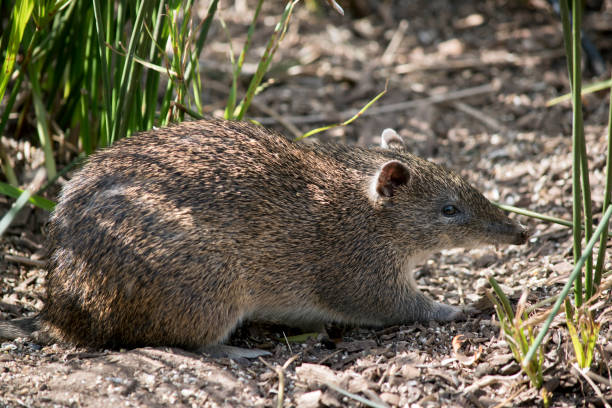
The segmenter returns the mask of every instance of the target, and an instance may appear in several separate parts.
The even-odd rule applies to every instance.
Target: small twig
[[[536,65],[544,60],[557,58],[565,55],[564,50],[541,50],[530,55],[518,55],[507,52],[490,52],[477,56],[464,57],[460,59],[443,61],[438,58],[425,62],[409,63],[395,66],[393,70],[396,74],[409,74],[422,71],[429,71],[433,70],[438,71],[466,69],[496,65],[510,65],[521,66]]]
[[[557,299],[558,295],[554,295],[540,301],[529,307],[526,310],[527,315],[531,315],[531,313],[544,306],[546,306],[550,304],[555,302]],[[537,321],[530,319],[526,323],[532,326],[533,326],[538,323],[539,323],[539,320]]]
[[[378,387],[381,387],[386,380],[389,379],[393,378],[398,368],[394,363],[393,365],[389,366],[381,376],[378,382],[377,383]],[[378,365],[380,361],[377,361],[376,365]],[[384,357],[382,356],[381,356],[380,360]]]
[[[29,408],[32,406],[28,404],[27,404],[21,400],[17,398],[12,398],[12,402],[13,401],[24,407]]]
[[[522,376],[523,372],[519,370],[519,372],[511,376],[491,375],[486,376],[480,380],[474,383],[470,386],[466,388],[461,392],[464,394],[471,393],[481,388],[497,382],[504,382],[517,379]]]
[[[289,350],[292,355],[293,353],[293,352],[287,337],[284,331],[282,331],[283,335]]]
[[[389,80],[387,80],[385,84],[384,90],[377,95],[372,99],[365,105],[356,113],[348,119],[340,123],[328,125],[314,129],[310,130],[294,140],[294,141],[298,141],[317,133],[338,127],[346,126],[353,122],[365,113],[375,103],[387,92]]]
[[[450,101],[494,92],[500,89],[501,85],[499,81],[493,81],[492,83],[463,89],[440,94],[435,94],[425,98],[381,106],[377,108],[373,108],[363,113],[363,116],[370,116],[385,113],[392,113],[397,111],[401,111],[417,107],[446,102]]]
[[[388,113],[392,113],[429,105],[447,102],[490,93],[497,91],[501,85],[498,81],[493,81],[492,83],[441,94],[436,94],[429,97],[371,108],[363,112],[360,116],[373,116]],[[359,112],[357,109],[350,109],[333,116],[326,114],[317,114],[301,116],[288,116],[284,119],[294,124],[301,124],[332,121],[336,121],[339,116],[343,122],[344,118],[350,118]],[[256,117],[252,118],[263,125],[269,125],[277,123],[277,119],[265,117]]]
[[[498,404],[493,407],[496,408],[501,408],[507,405],[509,403],[507,402],[512,402],[519,394],[525,390],[525,386],[521,386],[523,387],[519,387],[517,391],[508,397]]]
[[[22,234],[22,236],[16,238],[19,244],[25,246],[33,252],[39,251],[43,249],[43,245],[39,243],[32,237],[25,234]]]
[[[605,303],[605,300],[600,300],[598,304],[594,304],[603,294],[609,287],[611,282],[604,281],[600,286],[597,291],[590,299],[585,302],[585,305],[589,305],[589,310],[592,311],[600,310]],[[552,309],[548,309],[531,317],[521,325],[521,329],[529,326],[534,327],[542,323],[546,319],[547,319]],[[537,309],[543,306],[557,301],[559,295],[557,294],[542,300],[526,309],[526,313],[530,315]],[[564,312],[561,312],[554,318],[558,320],[563,320]],[[561,278],[565,281],[569,275],[568,274]],[[610,384],[612,388],[612,382]]]
[[[334,0],[327,0],[328,4],[334,8],[339,14],[344,15],[344,11],[342,7]]]
[[[547,309],[541,313],[535,315],[529,318],[520,325],[521,329],[529,327],[534,327],[540,324],[548,318],[551,311],[551,309]],[[565,312],[562,312],[557,315],[556,319],[561,320],[560,316],[564,316]],[[551,301],[557,301],[558,295],[551,297]],[[525,309],[529,311],[533,311],[531,307],[529,308]]]
[[[454,108],[466,114],[479,121],[480,121],[493,130],[497,132],[502,132],[506,130],[506,127],[492,117],[486,114],[481,110],[472,107],[462,102],[453,102],[452,105]]]
[[[288,368],[288,366],[296,360],[300,355],[301,354],[295,354],[284,363],[282,367],[283,369],[283,370]]]
[[[284,370],[299,356],[295,355],[288,359],[282,367],[277,367],[275,370],[279,378],[278,395],[277,407],[282,408],[284,400],[285,380],[284,374]]]
[[[409,25],[407,20],[402,19],[399,24],[397,29],[394,33],[387,47],[383,53],[381,59],[381,63],[384,65],[390,65],[393,61],[393,59],[404,37]]]
[[[53,140],[57,142],[72,153],[76,154],[80,153],[78,147],[71,143],[67,141],[65,133],[57,123],[54,119],[50,124],[53,129],[54,134],[52,137]]]
[[[277,400],[277,408],[283,408],[284,396],[285,383],[284,374],[284,370],[299,357],[300,354],[295,354],[284,363],[282,367],[277,365],[273,366],[261,357],[259,357],[259,360],[270,369],[276,372],[279,382]]]
[[[451,282],[457,289],[457,294],[461,304],[465,304],[465,300],[464,302],[465,297],[463,288],[461,284],[453,277],[451,277],[452,282]]]
[[[178,102],[173,101],[169,104],[173,107],[175,107],[194,118],[199,120],[204,119],[206,119],[206,117],[193,110],[186,106]]]
[[[293,134],[294,138],[301,137],[302,133],[295,125],[278,113],[264,104],[253,101],[251,105],[265,114],[276,120],[280,124],[289,130]]]
[[[275,371],[275,367],[273,366],[265,360],[264,361],[263,357],[259,357],[259,360],[270,369],[274,371]]]
[[[283,408],[284,392],[284,375],[281,368],[277,366],[273,366],[261,357],[259,357],[259,360],[270,369],[276,373],[279,381],[279,385],[277,395],[277,408]]]
[[[611,388],[612,388],[612,380],[611,380],[596,373],[591,371],[587,371],[585,374],[593,380],[594,380]]]
[[[341,353],[343,352],[342,348],[331,353],[322,359],[317,362],[317,364],[323,365],[322,364],[330,359],[336,355]]]
[[[4,259],[9,262],[17,263],[40,268],[45,268],[47,263],[46,261],[38,260],[36,260],[29,258],[21,256],[8,254],[4,254]]]
[[[23,291],[27,289],[27,287],[39,277],[37,274],[33,274],[33,275],[29,277],[23,281],[17,286],[16,286],[14,290],[17,291]]]
[[[585,374],[589,372],[588,369],[583,371],[576,363],[572,363],[572,368],[586,380],[591,386],[597,395],[601,400],[603,404],[606,408],[612,408],[607,402],[604,396],[599,388],[587,374]]]
[[[611,366],[610,362],[606,356],[607,353],[604,353],[601,344],[599,344],[600,354],[602,358],[604,365],[604,367],[606,367],[608,377],[607,379],[603,378],[607,381],[610,390],[612,390],[612,373]],[[601,377],[599,375],[595,374],[597,377]],[[608,312],[604,311],[604,314]],[[601,286],[600,289],[601,291]]]
[[[367,406],[375,408],[388,408],[388,404],[381,404],[355,394],[343,389],[338,386],[328,382],[319,380],[321,383],[339,393],[357,401]]]

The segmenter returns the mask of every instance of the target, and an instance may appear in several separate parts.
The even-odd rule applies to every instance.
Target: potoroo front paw
[[[462,307],[452,306],[441,303],[436,303],[436,308],[433,320],[442,321],[457,321],[466,320],[469,315],[473,314],[472,309],[474,308],[466,307]]]

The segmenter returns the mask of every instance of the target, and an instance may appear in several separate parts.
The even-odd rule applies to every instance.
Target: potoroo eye
[[[451,204],[447,205],[445,205],[442,209],[442,214],[446,217],[452,217],[457,215],[460,213],[459,209],[455,206]]]

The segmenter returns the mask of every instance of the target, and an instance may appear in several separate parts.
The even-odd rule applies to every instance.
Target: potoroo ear
[[[390,128],[386,128],[388,129],[384,129],[381,135],[381,141],[380,146],[386,149],[391,148],[404,149],[405,145],[403,140],[395,130]]]
[[[403,163],[394,160],[388,162],[383,165],[376,179],[374,180],[375,184],[375,191],[379,197],[389,198],[393,196],[397,188],[408,183],[410,179],[410,171]]]

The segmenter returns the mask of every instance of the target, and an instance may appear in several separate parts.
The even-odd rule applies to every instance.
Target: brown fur
[[[223,341],[243,319],[258,319],[289,323],[318,324],[328,321],[376,325],[432,320],[454,320],[462,317],[461,309],[432,301],[417,289],[410,270],[429,255],[444,248],[492,243],[524,243],[527,230],[510,219],[455,173],[400,150],[370,149],[331,144],[311,145],[293,143],[266,129],[245,123],[218,121],[199,121],[139,134],[95,154],[65,187],[50,221],[51,258],[47,281],[47,301],[40,317],[44,327],[54,338],[91,346],[128,347],[147,345],[167,345],[195,348]],[[442,216],[441,208],[451,202],[461,211],[461,219]]]

